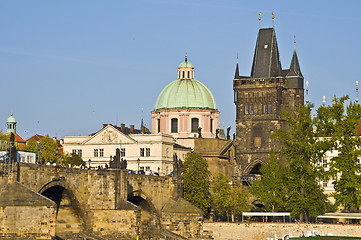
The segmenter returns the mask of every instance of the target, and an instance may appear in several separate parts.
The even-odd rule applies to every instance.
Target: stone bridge
[[[20,183],[34,191],[50,199],[56,203],[56,234],[63,232],[87,232],[111,239],[135,239],[138,230],[142,239],[159,238],[163,232],[172,233],[191,239],[202,239],[202,230],[203,216],[201,211],[183,199],[180,182],[177,177],[165,177],[129,174],[124,170],[116,169],[94,170],[67,168],[52,166],[29,164],[20,164],[20,170],[17,176]],[[0,188],[2,189],[6,182],[4,175],[0,180]]]

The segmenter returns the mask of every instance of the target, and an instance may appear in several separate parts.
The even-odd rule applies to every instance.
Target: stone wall
[[[308,231],[313,229],[317,230],[321,233],[326,234],[331,233],[335,236],[340,236],[361,237],[361,225],[346,224],[348,225],[338,224],[310,224],[288,223],[204,223],[204,229],[209,231],[213,231],[213,235],[215,240],[259,240],[274,237],[275,233],[279,238],[286,234],[291,233],[295,236],[299,236],[303,231]]]
[[[4,238],[15,239],[19,238],[24,239],[52,239],[55,235],[55,211],[54,207],[38,206],[9,206],[5,207],[0,207],[0,238]]]
[[[101,236],[108,237],[111,239],[135,239],[137,227],[139,226],[139,220],[140,215],[139,210],[134,211],[126,210],[93,210],[90,214],[92,218],[92,232]]]

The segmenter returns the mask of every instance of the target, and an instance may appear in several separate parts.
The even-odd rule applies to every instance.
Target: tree
[[[311,105],[304,106],[300,106],[294,114],[287,112],[282,114],[288,125],[288,129],[280,129],[273,135],[283,143],[281,151],[287,162],[287,171],[288,177],[287,181],[288,191],[286,206],[293,211],[291,213],[293,217],[298,215],[301,222],[308,222],[310,217],[324,212],[328,204],[327,198],[318,182],[327,177],[322,166],[319,162],[324,156],[329,147],[328,142],[318,138],[318,132],[313,130],[314,121],[311,117]]]
[[[222,174],[219,174],[212,183],[211,186],[211,195],[212,209],[214,210],[214,214],[218,217],[222,218],[225,215],[227,215],[227,221],[229,221],[229,215],[227,209],[230,203],[229,204],[229,199],[231,195],[230,177],[229,179],[229,177]]]
[[[10,147],[10,135],[7,135],[3,134],[2,130],[0,130],[0,150],[6,150],[9,145]]]
[[[78,166],[82,165],[85,166],[86,164],[86,162],[78,155],[74,153],[69,154],[71,155],[67,154],[65,155],[64,162],[62,163],[68,164],[66,165],[71,164],[73,166]]]
[[[41,153],[40,157],[41,161],[43,158],[45,162],[55,163],[59,163],[61,159],[61,156],[57,153],[58,147],[57,143],[51,138],[47,135],[40,140],[41,149]]]
[[[337,151],[338,155],[332,158],[330,164],[330,174],[334,182],[335,193],[333,195],[336,201],[336,205],[341,205],[348,210],[355,206],[358,209],[361,205],[361,166],[357,158],[361,155],[361,139],[357,132],[361,116],[361,104],[350,102],[345,110],[345,102],[349,99],[348,95],[337,99],[335,95],[331,106],[323,107],[323,111],[329,113],[329,120],[332,124],[330,128],[330,138],[333,144],[333,149]]]
[[[232,183],[230,177],[222,174],[219,174],[216,178],[211,185],[211,196],[212,208],[214,211],[216,216],[222,218],[225,214],[228,222],[231,215],[232,222],[234,222],[235,216],[239,216],[244,211],[249,209],[249,192],[244,189],[242,185]]]
[[[25,151],[34,152],[38,153],[38,143],[34,140],[32,139],[28,141],[27,142],[23,149]]]
[[[184,161],[183,168],[184,177],[183,181],[184,193],[184,198],[199,208],[203,211],[205,215],[208,213],[210,204],[209,194],[210,180],[211,173],[208,169],[208,165],[206,160],[200,155],[196,153],[188,153]]]
[[[255,181],[250,187],[251,192],[255,195],[266,205],[267,211],[271,211],[273,212],[281,210],[285,208],[286,195],[287,191],[287,183],[285,167],[276,158],[275,154],[272,152],[270,155],[270,159],[266,165],[262,165],[260,171],[262,175],[262,179]]]

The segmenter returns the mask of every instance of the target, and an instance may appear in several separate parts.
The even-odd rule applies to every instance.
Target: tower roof
[[[288,76],[294,76],[303,77],[303,76],[301,72],[298,59],[297,55],[296,50],[294,50],[292,60],[290,65],[290,69],[287,75]]]
[[[11,116],[7,119],[7,123],[16,123],[16,121],[15,117],[11,114]]]
[[[281,75],[282,70],[276,36],[275,33],[274,28],[265,28],[259,30],[254,56],[251,73],[251,77],[256,78],[262,78],[275,77]]]

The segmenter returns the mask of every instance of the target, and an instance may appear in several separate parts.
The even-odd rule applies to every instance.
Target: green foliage
[[[322,111],[328,113],[328,125],[330,140],[333,144],[333,149],[338,151],[338,155],[332,158],[330,164],[330,174],[334,181],[334,187],[335,191],[334,195],[337,205],[341,205],[347,209],[353,207],[357,208],[361,206],[361,166],[359,163],[358,158],[361,154],[361,139],[357,132],[361,116],[361,106],[357,103],[350,102],[348,106],[345,107],[345,102],[349,99],[348,95],[340,98],[333,98],[332,105],[322,108]]]
[[[281,210],[285,208],[285,204],[287,192],[287,188],[286,169],[276,158],[275,154],[271,153],[269,161],[266,165],[262,165],[260,170],[262,175],[262,179],[255,181],[250,187],[251,192],[259,198],[260,198],[261,202],[265,203],[267,210],[273,212]]]
[[[64,159],[64,162],[62,163],[69,165],[67,164],[71,164],[73,166],[79,166],[81,165],[86,166],[86,162],[78,155],[74,153],[72,153],[69,155],[67,154]]]
[[[6,150],[9,145],[10,147],[10,135],[7,135],[3,134],[2,130],[0,130],[0,150]]]
[[[46,162],[55,163],[60,163],[61,157],[59,154],[57,154],[58,145],[57,145],[56,141],[55,141],[47,135],[40,140],[41,150],[41,154],[40,156],[41,162],[43,158],[46,164]]]
[[[228,222],[229,220],[229,216],[233,217],[232,218],[232,222],[234,222],[234,218],[241,215],[243,211],[247,211],[250,207],[249,202],[249,192],[244,189],[242,185],[232,184],[230,177],[226,176],[220,173],[213,182],[211,186],[211,196],[212,208],[217,218],[221,218],[226,214]]]
[[[288,189],[286,207],[292,210],[292,217],[299,215],[300,221],[309,221],[309,216],[314,216],[324,212],[328,204],[327,197],[318,183],[321,179],[325,179],[326,175],[323,167],[319,164],[319,160],[323,158],[326,151],[330,148],[328,141],[324,141],[317,138],[318,134],[313,128],[315,123],[311,116],[311,106],[308,105],[299,107],[294,115],[288,112],[282,113],[289,125],[289,129],[280,129],[273,135],[282,142],[283,146],[281,151],[284,155],[287,161],[287,172],[288,178],[287,183]]]
[[[38,153],[38,143],[34,140],[32,139],[28,141],[27,142],[23,149],[25,151],[33,152]]]
[[[229,177],[222,174],[219,174],[216,178],[212,183],[211,188],[211,195],[212,209],[214,210],[214,214],[219,217],[222,217],[227,212],[229,204],[229,199],[231,195],[231,190],[230,179]]]
[[[208,165],[206,160],[200,155],[196,153],[187,153],[183,166],[184,179],[183,180],[184,194],[184,198],[202,210],[206,214],[208,213],[210,204],[209,192],[210,182],[210,173],[208,169]]]

